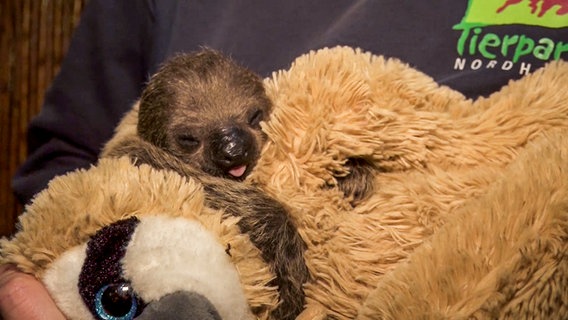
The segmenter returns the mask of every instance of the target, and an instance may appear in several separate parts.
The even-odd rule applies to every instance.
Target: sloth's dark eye
[[[256,128],[260,128],[260,123],[263,119],[264,121],[264,112],[261,110],[256,110],[249,118],[249,122],[250,126]]]
[[[176,140],[179,145],[187,151],[191,152],[196,150],[199,147],[200,143],[198,139],[191,135],[183,134],[176,136]]]
[[[133,290],[129,283],[120,283],[116,284],[110,284],[103,287],[97,292],[95,299],[95,306],[98,318],[104,320],[128,320],[133,319],[140,312],[137,312],[140,306],[139,300]]]

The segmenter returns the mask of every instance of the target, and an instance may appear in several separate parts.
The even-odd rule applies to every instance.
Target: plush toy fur
[[[305,257],[314,280],[305,286],[308,308],[325,310],[319,314],[345,319],[386,317],[391,319],[456,317],[478,315],[493,302],[491,315],[521,317],[524,312],[545,316],[535,306],[540,302],[550,305],[550,315],[566,313],[568,296],[560,291],[566,282],[566,210],[560,204],[566,200],[566,153],[559,154],[530,151],[527,145],[554,131],[568,129],[568,63],[555,62],[518,81],[513,82],[489,97],[471,101],[401,62],[347,48],[319,50],[298,58],[289,70],[280,72],[266,82],[268,93],[276,107],[271,119],[263,128],[270,138],[251,180],[287,206],[308,246]],[[377,167],[374,194],[353,208],[336,186],[338,177],[346,174],[345,162],[352,156],[365,159]],[[531,241],[523,240],[531,224],[519,224],[523,214],[527,220],[551,219],[550,224],[534,226],[543,239],[555,238],[557,255],[541,268],[532,253],[524,260],[513,257]],[[560,274],[548,282],[550,292],[531,291],[512,281],[526,274],[527,278],[556,273]],[[545,150],[567,147],[565,133],[537,143]],[[451,220],[457,215],[469,216],[484,233],[462,230],[475,226]],[[497,274],[505,265],[521,274],[511,276],[509,285]],[[485,284],[485,296],[478,298],[476,310],[472,299]],[[458,274],[469,273],[470,277],[458,281],[450,275],[452,270]],[[461,243],[469,243],[476,250],[466,253]],[[442,229],[453,242],[439,240]],[[475,275],[469,270],[478,268],[476,261],[485,265]],[[532,168],[532,172],[513,169],[523,165]],[[544,214],[553,203],[557,212]],[[510,226],[510,236],[498,232]],[[499,220],[492,219],[495,210],[500,210]],[[472,304],[467,309],[459,305],[468,301]],[[549,184],[550,191],[535,186]],[[494,248],[489,245],[481,246],[484,241],[495,244]],[[553,180],[547,180],[551,172],[556,172]],[[496,258],[492,250],[503,250]],[[515,191],[515,184],[527,188]],[[503,290],[508,294],[495,300]],[[403,264],[413,258],[411,267]],[[504,189],[494,186],[500,181]]]
[[[255,184],[286,205],[308,247],[305,256],[312,280],[305,285],[306,307],[302,319],[372,319],[563,318],[568,314],[568,296],[565,289],[568,278],[568,90],[568,63],[553,62],[518,81],[514,81],[492,96],[472,101],[401,62],[344,47],[315,51],[298,58],[289,70],[279,72],[264,82],[275,107],[270,120],[262,125],[269,138],[255,170],[245,183]],[[247,303],[263,318],[274,306],[278,291],[266,285],[273,276],[263,264],[257,249],[236,230],[234,218],[222,219],[220,213],[203,207],[203,194],[195,183],[171,173],[132,167],[129,161],[108,159],[91,169],[56,178],[47,190],[40,194],[22,217],[20,231],[11,241],[2,241],[2,262],[14,262],[23,270],[43,277],[46,269],[65,251],[84,242],[103,226],[128,216],[161,212],[197,221],[218,238],[221,245],[231,244],[231,259],[238,270]],[[375,168],[373,194],[357,203],[342,193],[337,182],[349,174],[348,160],[354,158],[363,159]],[[120,128],[115,138],[127,138],[135,121]]]

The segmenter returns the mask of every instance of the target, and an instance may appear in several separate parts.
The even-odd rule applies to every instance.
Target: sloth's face
[[[235,63],[217,52],[207,50],[199,53],[179,56],[170,60],[152,77],[141,99],[138,130],[141,137],[164,149],[190,165],[198,167],[210,175],[239,180],[243,180],[251,171],[256,163],[266,138],[261,129],[261,122],[267,120],[273,106],[266,95],[261,79],[257,75]]]
[[[249,174],[256,163],[266,138],[259,124],[267,118],[270,112],[270,105],[254,97],[249,97],[239,105],[234,105],[230,100],[225,103],[226,107],[220,108],[214,111],[202,110],[204,112],[195,112],[193,108],[181,109],[176,110],[178,115],[173,117],[170,129],[168,130],[167,137],[170,152],[189,164],[196,165],[210,175],[239,180],[243,179]],[[176,119],[183,119],[183,121],[176,121]],[[216,109],[211,104],[211,109]]]

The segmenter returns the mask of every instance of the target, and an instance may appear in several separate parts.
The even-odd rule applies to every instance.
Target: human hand
[[[43,284],[31,275],[20,272],[14,266],[8,265],[0,265],[0,319],[5,320],[14,320],[18,319],[35,320],[64,320],[65,318],[52,299]]]

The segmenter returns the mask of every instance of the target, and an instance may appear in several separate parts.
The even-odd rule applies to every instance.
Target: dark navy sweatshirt
[[[75,169],[88,167],[95,162],[105,142],[110,139],[117,124],[139,96],[148,78],[165,59],[178,52],[193,51],[205,46],[220,50],[264,77],[279,69],[286,69],[296,57],[313,49],[343,45],[361,48],[374,54],[398,58],[470,98],[489,95],[507,83],[537,69],[549,61],[568,57],[568,8],[558,5],[546,6],[552,0],[540,0],[535,7],[530,0],[448,0],[426,1],[374,0],[363,1],[333,0],[264,1],[243,0],[229,1],[207,0],[190,1],[158,0],[89,0],[60,71],[48,90],[41,112],[30,123],[28,134],[29,156],[14,177],[13,188],[20,201],[27,202],[55,176]]]

